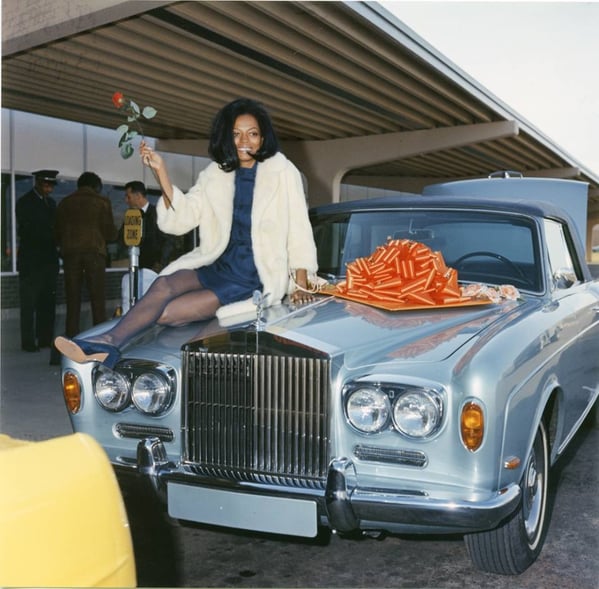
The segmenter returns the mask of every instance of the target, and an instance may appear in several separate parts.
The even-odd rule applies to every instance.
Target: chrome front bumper
[[[429,532],[461,533],[493,529],[516,510],[521,500],[520,486],[513,484],[496,493],[488,499],[479,501],[436,499],[424,493],[401,492],[387,490],[358,488],[354,464],[349,459],[339,458],[330,462],[325,493],[313,492],[273,488],[254,487],[250,484],[226,486],[224,492],[256,494],[258,492],[274,498],[309,499],[317,502],[323,523],[338,532],[347,533],[359,530],[384,530],[397,533],[406,532],[424,533]],[[201,487],[220,488],[218,484],[187,473],[179,466],[169,461],[162,442],[156,437],[140,441],[137,450],[137,472],[150,482],[154,490],[163,502],[167,503],[168,483]]]

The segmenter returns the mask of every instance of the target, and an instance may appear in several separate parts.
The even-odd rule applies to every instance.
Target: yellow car
[[[136,585],[135,563],[129,525],[122,497],[112,468],[102,448],[88,435],[79,433],[41,442],[27,442],[0,435],[0,563],[0,586],[64,586],[97,587],[108,586],[131,587]]]

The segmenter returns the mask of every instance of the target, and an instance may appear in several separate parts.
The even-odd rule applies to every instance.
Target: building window
[[[2,273],[16,273],[16,251],[18,247],[18,237],[14,212],[16,200],[33,188],[34,180],[32,175],[14,174],[14,193],[12,186],[10,173],[1,173],[1,229],[0,236],[2,247],[1,269]],[[122,226],[127,206],[125,200],[125,192],[124,185],[103,182],[102,194],[111,200],[115,225],[118,229]],[[168,257],[165,261],[172,261],[195,246],[194,231],[184,236],[169,236],[167,241]],[[116,241],[107,244],[108,255],[107,268],[123,269],[128,267],[129,261],[128,248],[123,244]],[[76,190],[77,179],[70,180],[59,176],[58,181],[51,196],[58,204],[67,196]],[[148,200],[155,205],[161,193],[157,190],[148,190]]]

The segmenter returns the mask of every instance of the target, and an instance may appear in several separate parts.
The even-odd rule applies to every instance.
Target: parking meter
[[[139,297],[139,262],[140,246],[143,234],[143,219],[141,209],[130,208],[125,212],[124,223],[124,231],[123,236],[125,245],[129,247],[129,298],[130,308],[134,305]]]

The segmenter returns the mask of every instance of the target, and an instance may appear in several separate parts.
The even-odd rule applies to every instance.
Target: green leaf
[[[121,157],[124,159],[128,159],[129,158],[133,155],[134,151],[134,150],[130,142],[128,142],[123,145],[122,146],[120,150]]]
[[[135,102],[131,100],[130,103],[130,107],[133,112],[138,116],[140,115],[140,110],[139,106]]]
[[[119,147],[121,147],[124,143],[129,142],[138,135],[138,132],[133,130],[127,130],[121,137],[119,141]]]
[[[137,120],[139,117],[139,115],[129,115],[127,118],[127,119],[129,122],[133,122]]]
[[[121,124],[116,130],[118,134],[119,133],[121,135],[125,134],[129,129],[129,126],[125,124]]]
[[[151,119],[156,116],[157,112],[154,108],[150,106],[145,106],[142,112],[142,115],[147,119]]]

